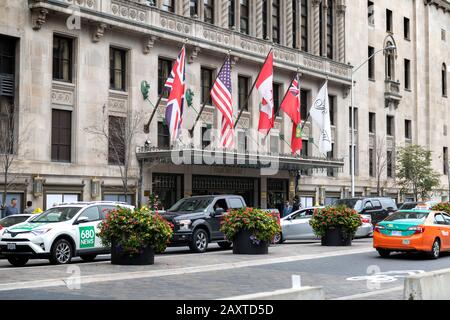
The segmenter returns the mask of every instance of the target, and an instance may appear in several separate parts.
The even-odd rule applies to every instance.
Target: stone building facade
[[[19,139],[14,150],[17,156],[12,169],[15,178],[9,197],[19,197],[22,204],[31,199],[35,206],[46,208],[57,202],[79,200],[110,200],[145,201],[151,192],[159,194],[166,206],[183,196],[212,193],[240,193],[252,206],[275,207],[298,194],[305,205],[331,203],[334,199],[350,196],[349,125],[350,88],[352,67],[367,59],[368,46],[378,50],[390,42],[397,46],[397,51],[376,55],[370,80],[367,64],[355,74],[355,105],[357,109],[357,165],[356,195],[376,194],[376,179],[371,177],[369,155],[379,148],[381,153],[395,155],[395,150],[406,143],[419,143],[433,150],[435,169],[443,173],[443,151],[448,146],[447,129],[449,103],[441,85],[443,78],[442,68],[450,63],[449,50],[450,15],[448,1],[397,0],[394,8],[390,1],[374,0],[373,7],[364,1],[348,0],[216,0],[192,1],[155,0],[4,0],[0,5],[0,64],[14,66],[0,70],[2,90],[8,83],[13,92],[0,91],[1,106],[14,105]],[[186,80],[188,88],[195,92],[192,108],[185,107],[182,129],[190,130],[204,99],[208,100],[207,91],[227,54],[231,54],[235,117],[241,107],[246,108],[237,128],[237,146],[230,164],[207,163],[203,161],[194,165],[174,165],[163,118],[167,99],[163,98],[148,133],[138,129],[132,143],[133,156],[129,172],[129,196],[122,195],[122,167],[112,162],[110,141],[100,134],[122,119],[139,118],[146,123],[160,94],[161,83],[184,43],[187,50]],[[245,107],[245,99],[270,48],[274,50],[275,62],[274,89],[276,100],[280,101],[297,71],[301,73],[302,103],[309,107],[326,79],[332,107],[333,152],[325,156],[320,154],[316,145],[319,134],[317,126],[307,120],[303,133],[305,147],[300,158],[290,154],[291,122],[281,113],[266,141],[251,133],[258,125],[259,99],[255,90]],[[220,126],[220,118],[212,105],[206,101],[206,107],[194,130],[193,143],[177,145],[174,149],[214,153],[214,135],[207,132]],[[384,171],[382,193],[403,200],[392,179]],[[262,175],[262,158],[270,159],[275,156],[280,170],[274,175]],[[442,175],[442,188],[434,197],[445,200],[448,196],[446,176]],[[144,79],[150,84],[148,102],[142,98],[141,85]],[[409,60],[409,86],[404,88],[404,59]],[[386,31],[386,14],[391,8],[392,30]],[[409,19],[409,40],[403,34],[404,18]],[[369,113],[375,114],[375,132],[369,129]],[[405,122],[411,133],[405,138]],[[386,120],[391,120],[388,136]],[[382,137],[383,143],[377,141],[376,136]]]

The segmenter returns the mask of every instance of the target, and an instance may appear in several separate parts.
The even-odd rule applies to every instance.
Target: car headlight
[[[180,230],[189,230],[189,226],[191,225],[192,221],[190,220],[180,220],[176,222],[180,225]]]
[[[32,230],[31,232],[33,235],[38,236],[42,235],[50,231],[51,229],[50,228],[46,229]]]

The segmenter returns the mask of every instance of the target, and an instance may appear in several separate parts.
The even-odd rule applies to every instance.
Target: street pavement
[[[292,287],[292,275],[300,276],[302,286],[324,286],[326,299],[375,299],[403,299],[403,275],[446,268],[450,267],[450,255],[445,254],[438,260],[430,260],[420,254],[397,254],[387,259],[380,258],[376,251],[372,249],[372,239],[359,239],[354,241],[352,247],[322,247],[319,242],[291,242],[270,247],[270,255],[252,256],[233,255],[231,250],[222,250],[213,244],[206,254],[192,254],[185,248],[169,248],[165,254],[155,256],[155,266],[112,266],[107,256],[103,256],[91,263],[83,263],[76,257],[69,266],[54,266],[43,260],[30,261],[26,267],[20,268],[11,267],[6,260],[0,260],[0,299],[43,299],[70,300],[85,299],[89,300],[102,299],[138,299],[199,300],[228,298],[242,295],[283,289]]]

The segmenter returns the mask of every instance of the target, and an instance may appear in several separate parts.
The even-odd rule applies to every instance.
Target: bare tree
[[[377,137],[376,143],[375,158],[375,167],[377,183],[377,192],[378,196],[381,196],[382,181],[382,177],[387,167],[388,163],[387,154],[385,150],[385,138],[381,137]]]
[[[122,116],[116,116],[108,115],[105,106],[103,108],[103,122],[100,127],[94,126],[86,128],[86,131],[90,133],[98,136],[100,140],[108,144],[108,149],[107,153],[108,163],[112,165],[116,165],[120,171],[122,183],[122,191],[125,197],[127,196],[130,188],[129,181],[138,179],[138,177],[131,174],[131,169],[134,157],[135,157],[135,150],[133,149],[135,137],[141,130],[144,117],[139,113],[134,113],[130,110]]]

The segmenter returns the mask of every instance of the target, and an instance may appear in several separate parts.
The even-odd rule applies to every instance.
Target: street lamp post
[[[364,65],[369,61],[377,54],[380,52],[388,51],[397,49],[394,45],[388,46],[375,52],[355,69],[352,71],[351,78],[351,190],[352,198],[356,197],[355,196],[355,134],[354,129],[355,131],[354,102],[354,74]]]

